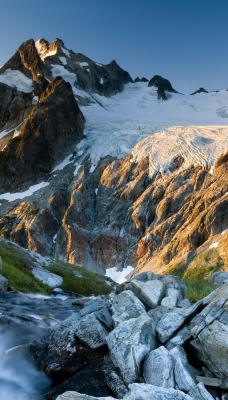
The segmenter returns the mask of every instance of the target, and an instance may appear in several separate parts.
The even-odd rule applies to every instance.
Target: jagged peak
[[[193,95],[203,93],[209,93],[207,90],[202,87],[199,88],[199,89],[192,93],[190,94]]]

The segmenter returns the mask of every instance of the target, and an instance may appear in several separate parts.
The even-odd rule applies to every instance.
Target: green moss
[[[212,283],[210,283],[207,279],[199,278],[183,278],[184,283],[185,282],[187,289],[186,297],[193,303],[194,303],[210,294],[213,291],[218,287]]]
[[[0,243],[0,253],[3,262],[2,273],[9,281],[9,285],[14,287],[17,290],[23,292],[28,292],[50,294],[52,290],[51,288],[34,277],[31,271],[31,265],[29,256],[24,253],[23,249],[17,248],[2,240]],[[107,281],[111,281],[109,278],[93,273],[77,266],[60,261],[56,261],[55,264],[51,265],[47,268],[49,271],[57,274],[63,278],[63,283],[61,287],[64,291],[85,295],[97,295],[102,294],[106,295],[110,293],[112,289],[107,283]]]
[[[77,266],[59,261],[56,261],[56,264],[50,265],[47,269],[51,272],[55,273],[63,277],[63,283],[61,287],[64,291],[68,291],[83,295],[97,295],[102,294],[106,295],[110,293],[112,289],[106,282],[108,281],[112,282],[108,278],[94,273]]]
[[[165,274],[170,274],[178,276],[182,278],[186,285],[187,289],[187,293],[186,295],[189,300],[194,303],[203,298],[209,294],[218,287],[217,286],[209,282],[208,279],[212,273],[221,270],[223,266],[223,261],[219,254],[218,250],[214,248],[215,249],[208,249],[195,257],[188,267],[183,264],[179,264],[171,267],[165,271]]]
[[[23,292],[41,293],[46,294],[50,294],[51,290],[48,286],[44,284],[34,277],[31,271],[27,265],[23,256],[23,255],[13,249],[8,245],[3,247],[0,243],[0,254],[2,258],[2,272],[3,276],[7,278],[10,286],[12,286],[17,290]]]

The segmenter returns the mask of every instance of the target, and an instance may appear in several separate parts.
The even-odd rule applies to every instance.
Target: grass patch
[[[6,244],[3,246],[0,242],[0,254],[2,258],[2,275],[7,278],[10,286],[14,287],[14,289],[22,292],[50,294],[52,289],[34,277],[25,260],[21,251],[17,251],[10,246]]]
[[[217,271],[222,270],[224,264],[222,258],[220,257],[217,249],[209,249],[196,256],[186,269],[186,267],[184,264],[180,264],[169,267],[165,272],[165,274],[170,274],[178,276],[182,279],[186,285],[187,289],[186,297],[193,303],[205,297],[217,288],[216,285],[208,281],[211,274]]]
[[[213,291],[218,287],[215,284],[211,283],[206,279],[202,279],[191,277],[193,278],[183,278],[184,283],[185,283],[187,288],[186,297],[193,303],[194,303],[210,294]]]
[[[112,290],[111,286],[110,286],[105,282],[112,281],[108,278],[97,274],[80,267],[67,263],[61,261],[57,261],[54,265],[47,266],[47,270],[63,277],[63,283],[61,287],[64,291],[68,291],[79,294],[87,296],[92,294],[97,295],[101,294],[108,295]]]

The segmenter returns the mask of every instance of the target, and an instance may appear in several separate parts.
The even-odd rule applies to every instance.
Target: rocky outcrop
[[[20,130],[20,134],[9,141],[6,147],[0,154],[0,173],[1,191],[20,190],[24,183],[27,187],[31,184],[37,182],[49,173],[56,163],[63,158],[68,153],[72,146],[82,139],[83,135],[84,117],[79,109],[72,92],[71,86],[61,78],[55,78],[49,85],[40,97],[39,101],[23,124]]]
[[[209,93],[207,90],[202,87],[199,88],[199,89],[192,93],[190,94],[193,95],[201,93]]]
[[[0,83],[0,131],[4,130],[9,132],[20,125],[23,121],[28,115],[32,108],[32,93],[26,93],[19,91],[14,87],[11,87],[3,83]],[[2,140],[0,146],[3,148]]]
[[[183,300],[187,300],[184,295],[185,291],[183,282],[178,277],[157,275],[145,273],[119,286],[115,294],[111,293],[108,299],[97,299],[87,303],[81,311],[50,330],[43,338],[37,340],[30,345],[30,350],[40,364],[54,379],[54,387],[47,396],[48,399],[59,399],[96,398],[91,396],[115,396],[124,400],[167,399],[212,400],[214,395],[219,399],[224,399],[223,395],[228,388],[227,353],[228,352],[226,306],[228,299],[228,284],[224,285],[198,303],[182,308]],[[128,289],[140,282],[141,291],[147,288],[148,283],[163,282],[164,289],[158,304],[151,306],[142,301]],[[177,290],[180,298],[179,303],[169,308],[160,305],[170,289]],[[66,391],[75,389],[78,393]],[[87,379],[92,378],[91,384]],[[126,299],[126,307],[123,306]],[[82,384],[85,380],[87,385]]]
[[[178,93],[172,86],[169,80],[166,79],[158,75],[154,75],[151,79],[148,84],[149,88],[153,86],[157,88],[157,98],[160,99],[167,100],[168,98],[168,96],[166,94],[166,92],[174,93]]]
[[[76,53],[72,50],[68,51],[65,47],[63,41],[59,39],[54,40],[50,45],[45,39],[41,39],[35,44],[39,50],[39,54],[50,74],[56,73],[52,71],[59,71],[60,74],[71,75],[71,80],[75,87],[88,93],[93,94],[97,93],[97,94],[109,97],[122,91],[126,83],[133,82],[128,72],[124,71],[114,60],[110,63],[106,65],[94,62],[89,58],[82,54]]]
[[[22,44],[13,56],[7,63],[2,66],[0,70],[0,74],[2,74],[8,70],[14,70],[19,71],[29,78],[33,80],[34,84],[34,91],[35,95],[40,95],[46,89],[48,85],[48,81],[45,76],[51,77],[51,76],[44,64],[42,62],[38,54],[36,49],[34,40],[30,39]]]
[[[73,182],[71,172],[63,172],[58,179],[60,191],[54,186],[42,194],[42,202],[37,197],[35,201],[13,207],[8,216],[0,219],[1,234],[9,239],[38,250],[44,255],[55,255],[61,258],[66,258],[71,262],[102,273],[106,268],[117,267],[122,268],[127,265],[135,266],[135,273],[145,270],[160,271],[174,271],[180,267],[183,273],[195,273],[200,265],[205,264],[205,273],[201,270],[202,276],[207,276],[209,264],[211,273],[222,268],[226,269],[228,265],[226,246],[227,240],[227,197],[226,193],[227,179],[227,161],[225,155],[215,164],[213,175],[204,167],[183,167],[183,163],[177,164],[172,173],[162,175],[158,173],[150,178],[150,164],[147,157],[135,162],[131,162],[131,156],[116,161],[109,157],[102,160],[94,172],[90,172],[90,160],[84,162]],[[175,293],[171,290],[163,301],[163,306],[169,306],[171,297],[174,305],[177,300]],[[55,242],[51,239],[57,234]],[[48,221],[57,221],[50,225]],[[43,215],[48,216],[45,221]],[[31,229],[36,226],[40,229]],[[38,234],[42,231],[44,236]],[[213,247],[213,242],[218,243]]]

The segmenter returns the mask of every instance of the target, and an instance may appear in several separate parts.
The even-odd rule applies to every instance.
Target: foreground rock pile
[[[30,349],[34,357],[46,372],[53,378],[55,387],[47,395],[46,399],[71,400],[92,400],[98,397],[109,399],[118,398],[126,400],[200,400],[227,399],[228,375],[228,283],[222,286],[205,298],[193,305],[185,298],[185,285],[178,277],[156,275],[150,272],[139,275],[121,286],[107,298],[99,297],[94,300],[84,300],[76,301],[75,305],[80,305],[80,311],[47,332],[44,337],[32,343]]]

